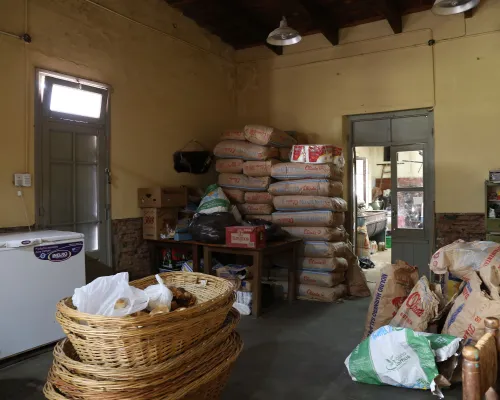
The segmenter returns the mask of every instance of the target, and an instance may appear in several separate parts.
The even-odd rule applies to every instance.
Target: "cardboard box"
[[[143,208],[143,238],[149,240],[157,240],[161,239],[161,234],[171,234],[173,238],[175,232],[175,228],[177,224],[179,208]]]
[[[138,188],[138,207],[143,208],[155,208],[186,207],[188,200],[188,189],[185,187],[154,187],[150,188]]]
[[[257,249],[265,247],[265,230],[264,226],[255,226],[251,227],[243,226],[234,226],[230,227],[226,227],[226,244],[228,247],[251,248]]]

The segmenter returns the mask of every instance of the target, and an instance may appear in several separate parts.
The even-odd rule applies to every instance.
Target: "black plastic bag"
[[[194,140],[189,142],[184,148],[178,151],[173,154],[174,168],[177,172],[181,173],[184,172],[196,174],[203,174],[209,171],[212,161],[212,153],[208,151],[198,142]],[[200,148],[197,150],[184,150],[192,143],[196,144]]]
[[[281,227],[268,221],[261,219],[254,219],[245,221],[245,225],[258,226],[265,226],[265,233],[266,241],[281,240],[288,236],[287,232],[281,229]]]
[[[189,232],[195,241],[210,243],[224,244],[226,240],[225,228],[231,226],[239,225],[235,219],[232,213],[226,212],[219,212],[221,213],[205,214],[195,214],[189,226]]]

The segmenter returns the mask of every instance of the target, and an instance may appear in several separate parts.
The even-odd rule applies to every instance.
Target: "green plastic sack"
[[[393,327],[386,325],[373,332],[369,337],[359,344],[347,358],[345,364],[352,379],[358,382],[380,385],[386,384],[401,387],[426,390],[430,389],[434,395],[444,398],[436,382],[439,373],[436,363],[448,359],[457,352],[461,339],[448,335],[432,334],[414,331],[410,329]]]
[[[211,214],[221,212],[227,212],[229,209],[230,203],[226,196],[220,187],[216,184],[211,184],[213,185],[208,186],[202,199],[197,209],[197,212],[203,214]]]

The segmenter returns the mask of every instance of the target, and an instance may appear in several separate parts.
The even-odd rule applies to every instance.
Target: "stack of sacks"
[[[269,193],[274,196],[273,203],[277,211],[272,214],[272,222],[280,226],[292,236],[303,239],[300,250],[298,262],[298,278],[299,284],[297,291],[299,298],[324,301],[333,301],[346,294],[345,276],[348,266],[346,258],[347,247],[345,230],[343,226],[348,204],[341,198],[343,190],[342,182],[344,161],[339,148],[334,148],[335,152],[323,163],[324,159],[310,160],[306,162],[297,162],[283,163],[273,166],[270,176],[281,181],[270,185]],[[292,259],[273,260],[278,267],[287,267]],[[292,161],[296,147],[302,148],[311,146],[295,146],[292,150]]]
[[[222,141],[217,144],[214,150],[214,154],[218,158],[216,162],[216,170],[220,173],[218,182],[231,202],[237,204],[240,213],[247,219],[263,219],[271,222],[271,215],[274,210],[273,203],[273,197],[267,191],[271,181],[271,169],[279,163],[280,153],[289,154],[290,147],[297,143],[296,139],[284,132],[274,128],[256,125],[246,125],[243,131],[227,131],[222,134]]]

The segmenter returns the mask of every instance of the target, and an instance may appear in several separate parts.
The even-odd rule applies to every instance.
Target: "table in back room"
[[[252,313],[254,317],[259,317],[261,313],[261,285],[263,265],[263,260],[265,256],[274,255],[287,252],[292,252],[292,261],[288,271],[288,299],[290,303],[294,301],[296,297],[296,284],[297,268],[298,246],[301,242],[301,239],[289,239],[285,240],[268,242],[265,247],[258,249],[229,247],[223,244],[203,244],[204,273],[208,274],[212,273],[212,253],[222,253],[251,256],[253,259],[253,270],[252,301]]]

